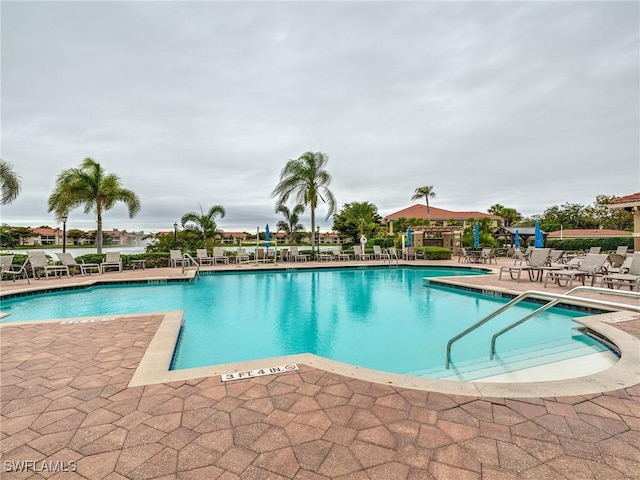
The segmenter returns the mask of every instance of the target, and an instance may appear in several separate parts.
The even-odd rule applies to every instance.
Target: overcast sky
[[[130,221],[122,204],[105,214],[103,227],[146,231],[169,230],[184,213],[221,204],[228,214],[218,225],[226,230],[252,230],[278,221],[271,193],[286,162],[308,151],[325,151],[337,205],[358,201],[374,202],[383,216],[410,205],[415,188],[432,184],[437,195],[429,204],[443,209],[484,211],[497,202],[529,216],[564,203],[592,204],[598,194],[622,196],[640,191],[640,2],[623,2],[83,2],[1,2],[2,52],[2,155],[22,177],[22,194],[14,203],[2,208],[2,223],[27,226],[57,225],[46,205],[57,175],[65,168],[76,167],[89,155],[141,197],[142,212]],[[77,209],[71,212],[67,228],[95,228],[95,217]],[[323,206],[317,211],[323,232],[331,226]],[[302,223],[311,224],[307,211]]]

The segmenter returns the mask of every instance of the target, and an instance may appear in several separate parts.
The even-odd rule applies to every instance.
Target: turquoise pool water
[[[447,340],[504,303],[505,299],[484,296],[453,289],[425,285],[423,278],[481,273],[464,269],[403,267],[391,268],[381,268],[222,273],[203,276],[195,282],[154,285],[107,286],[3,300],[1,310],[11,314],[5,321],[93,316],[174,310],[185,310],[185,320],[172,368],[177,369],[241,361],[308,352],[343,362],[386,371],[421,375],[442,368]],[[583,315],[579,312],[555,309],[502,336],[498,342],[499,362],[507,361],[510,354],[521,355],[523,351],[538,351],[546,345],[586,345],[598,352],[605,348],[572,330],[577,326],[571,319]],[[535,308],[534,304],[522,304],[456,343],[453,350],[454,365],[487,359],[491,334]]]

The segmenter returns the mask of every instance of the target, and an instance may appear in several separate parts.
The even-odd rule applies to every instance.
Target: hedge
[[[627,246],[631,249],[633,249],[634,243],[633,237],[604,237],[606,238],[574,239],[547,239],[544,246],[548,248],[574,251],[583,250],[588,250],[592,247],[601,247],[601,251],[615,251],[618,246]]]
[[[415,247],[415,252],[421,252],[424,259],[431,260],[451,260],[451,250],[448,248],[427,246],[425,247]]]

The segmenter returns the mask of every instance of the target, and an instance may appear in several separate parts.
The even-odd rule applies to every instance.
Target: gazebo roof
[[[640,207],[640,192],[628,195],[611,200],[609,204],[610,208],[619,208],[636,207]]]

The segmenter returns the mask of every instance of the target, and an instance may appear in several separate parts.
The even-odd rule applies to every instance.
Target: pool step
[[[451,368],[447,370],[443,367],[407,372],[408,375],[463,381],[471,381],[546,364],[597,353],[602,351],[601,346],[594,346],[592,340],[578,334],[575,338],[583,338],[587,343],[563,341],[552,342],[537,346],[535,349],[528,348],[514,351],[506,356],[501,356],[498,351],[493,361],[488,359],[488,352],[485,360],[473,361],[453,362]]]

